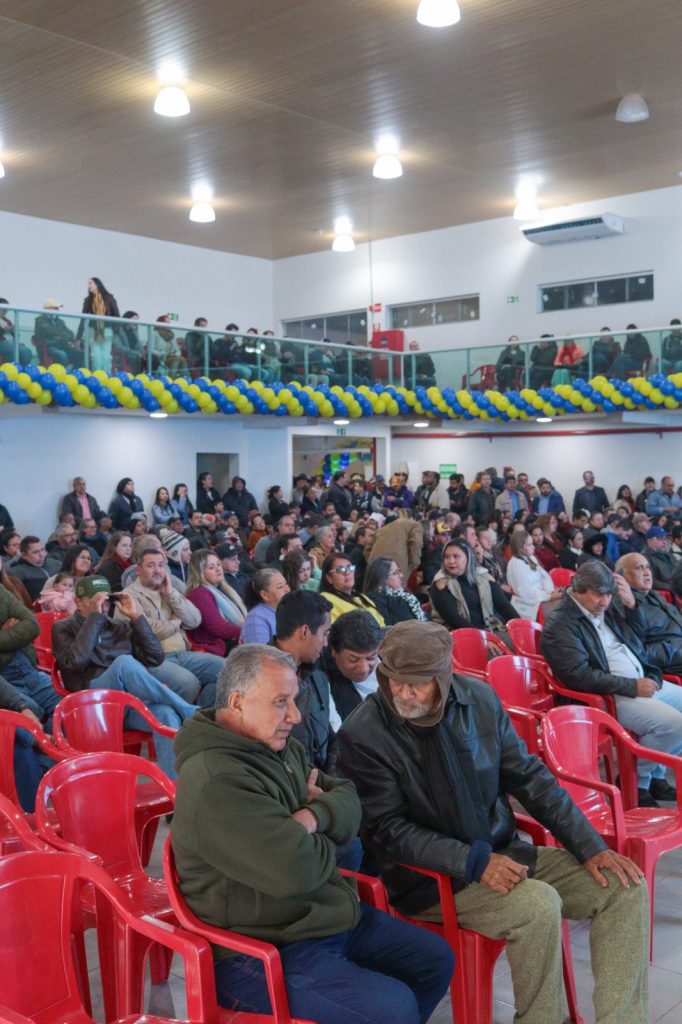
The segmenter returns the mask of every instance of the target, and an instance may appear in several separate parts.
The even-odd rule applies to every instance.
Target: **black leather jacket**
[[[632,589],[639,610],[642,614],[644,632],[640,634],[649,660],[664,669],[679,665],[682,654],[682,616],[675,606],[670,604],[654,590],[647,591]]]
[[[528,754],[491,686],[457,674],[453,680],[441,722],[430,728],[418,727],[397,715],[380,692],[371,695],[345,721],[339,733],[340,767],[343,775],[355,782],[363,808],[361,837],[376,855],[393,904],[404,914],[414,914],[438,902],[435,882],[398,866],[395,862],[409,863],[451,875],[455,892],[467,885],[467,867],[474,840],[474,821],[453,819],[453,759],[463,768],[458,784],[466,786],[480,827],[484,823],[493,852],[504,853],[532,869],[535,861],[534,849],[518,839],[509,796],[514,796],[583,863],[605,848],[605,844],[539,758]],[[443,758],[441,786],[426,779],[427,745],[439,740]]]
[[[552,613],[543,630],[541,640],[542,653],[558,680],[570,689],[601,694],[614,694],[635,698],[637,694],[636,679],[612,674],[600,638],[592,623],[569,595],[565,594],[558,609]],[[660,682],[661,672],[649,662],[641,637],[645,634],[640,609],[628,610],[614,598],[606,613],[605,621],[620,641],[628,646],[642,664],[645,676]]]

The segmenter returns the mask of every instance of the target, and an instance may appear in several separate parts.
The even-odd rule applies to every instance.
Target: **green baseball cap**
[[[91,597],[100,592],[111,594],[111,587],[109,582],[104,576],[86,576],[88,577],[79,578],[76,584],[75,591],[76,598]]]

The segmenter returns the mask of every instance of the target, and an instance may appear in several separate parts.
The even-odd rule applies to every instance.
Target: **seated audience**
[[[109,506],[109,510],[114,530],[126,531],[131,529],[131,518],[134,513],[144,511],[143,501],[134,493],[134,481],[130,478],[123,478],[117,483],[116,493]]]
[[[55,299],[46,299],[42,306],[45,312],[37,316],[35,321],[33,335],[39,357],[50,363],[58,363],[69,366],[83,357],[73,331],[69,328],[64,320],[56,314],[63,306]]]
[[[403,575],[395,559],[388,557],[380,557],[371,561],[365,576],[363,592],[373,603],[383,618],[385,625],[390,626],[397,622],[413,618],[422,621],[426,621],[426,616],[416,596],[405,589]]]
[[[73,490],[62,499],[60,512],[73,514],[76,526],[79,527],[82,519],[94,519],[100,509],[96,499],[91,495],[87,493],[85,478],[79,476],[73,478]]]
[[[607,550],[608,538],[605,533],[593,532],[584,536],[583,547],[582,553],[578,558],[578,565],[580,566],[592,561],[599,561],[609,568],[613,568],[613,563],[607,555]]]
[[[540,341],[532,347],[530,354],[530,362],[531,366],[529,382],[532,389],[538,390],[542,387],[547,387],[550,383],[558,350],[552,334],[543,334]]]
[[[0,553],[0,584],[8,590],[14,597],[25,605],[29,610],[33,610],[33,602],[28,592],[21,581],[5,569],[5,561]],[[42,593],[38,596],[38,600],[42,597]]]
[[[343,613],[356,609],[368,611],[382,627],[385,623],[382,616],[371,599],[365,595],[358,592],[355,587],[355,567],[347,556],[337,553],[332,553],[324,559],[321,568],[322,577],[320,585],[320,593],[332,603],[332,623]]]
[[[569,533],[568,538],[568,544],[562,548],[558,555],[559,564],[562,568],[566,568],[573,571],[577,569],[579,563],[579,559],[583,553],[584,537],[583,531],[577,528],[572,528]]]
[[[648,341],[642,333],[637,331],[637,326],[633,323],[627,326],[628,333],[624,344],[622,353],[616,356],[610,370],[611,375],[620,379],[625,379],[629,374],[647,372],[652,356]]]
[[[628,517],[632,515],[636,510],[635,502],[630,489],[627,485],[624,484],[619,487],[614,505],[614,510],[624,509]]]
[[[534,556],[540,566],[548,573],[553,569],[559,567],[561,563],[560,560],[561,550],[558,554],[550,539],[546,535],[545,530],[537,519],[530,527],[530,536],[534,546]]]
[[[276,624],[276,609],[283,596],[289,592],[289,587],[282,573],[278,569],[264,568],[257,571],[247,587],[245,605],[249,609],[242,630],[241,639],[243,643],[268,643],[275,634]]]
[[[212,706],[215,695],[215,685],[222,663],[220,658],[212,654],[192,651],[185,631],[195,629],[201,625],[201,614],[196,606],[180,593],[172,584],[164,555],[156,547],[142,550],[137,558],[137,577],[123,591],[131,596],[163,649],[164,657],[162,664],[152,669],[152,674],[190,703],[198,703],[202,706]],[[120,617],[119,610],[116,606],[115,618]]]
[[[642,553],[649,563],[653,574],[653,587],[658,590],[670,590],[672,578],[675,567],[675,560],[670,552],[670,541],[666,530],[659,526],[653,526],[645,533],[645,546]]]
[[[368,612],[356,610],[340,615],[332,625],[328,639],[328,644],[321,654],[320,665],[328,678],[332,696],[331,707],[332,726],[338,731],[343,720],[370,693],[374,692],[378,686],[375,671],[378,660],[378,648],[385,631]]]
[[[197,481],[196,506],[196,510],[201,513],[213,513],[213,507],[216,502],[220,500],[220,493],[214,486],[214,480],[211,472],[203,472],[199,474]]]
[[[37,536],[27,535],[22,538],[19,547],[19,558],[7,567],[10,574],[22,582],[31,600],[35,602],[51,573],[45,568],[46,554],[45,546]]]
[[[124,572],[132,565],[131,557],[133,544],[132,538],[129,533],[121,531],[115,531],[108,540],[101,560],[95,567],[94,571],[96,575],[102,576],[109,582],[112,592],[117,592],[122,589],[122,580]]]
[[[33,736],[24,729],[19,728],[15,735],[12,766],[17,797],[20,806],[26,813],[33,813],[35,809],[35,797],[41,779],[46,770],[53,762],[43,754],[38,754],[34,746]],[[42,728],[41,719],[29,706],[24,696],[0,675],[0,709],[24,715],[27,720]]]
[[[314,561],[317,568],[321,568],[324,561],[336,549],[336,530],[334,526],[327,525],[318,528],[315,532],[313,538],[313,544],[309,549],[309,554]]]
[[[542,653],[559,681],[573,690],[612,695],[615,701],[619,723],[634,732],[643,746],[678,755],[682,752],[682,688],[661,680],[661,672],[648,658],[643,644],[636,630],[641,623],[641,616],[637,608],[631,608],[614,597],[624,592],[627,585],[619,574],[614,574],[604,565],[593,561],[580,566],[571,587],[544,627],[541,640]],[[665,779],[665,768],[640,758],[638,762],[639,806],[657,806],[656,801],[675,799],[675,791]]]
[[[481,563],[491,577],[505,592],[510,593],[511,589],[506,581],[506,563],[503,557],[496,552],[496,544],[497,536],[494,530],[488,527],[478,527],[475,532],[477,541],[481,550]]]
[[[66,573],[70,575],[75,579],[87,576],[93,573],[93,553],[87,544],[77,543],[79,544],[73,544],[65,551],[61,571],[47,581],[46,586],[53,587],[56,580],[56,575],[60,575]]]
[[[156,492],[155,498],[152,509],[152,514],[154,523],[160,525],[167,525],[178,514],[176,510],[172,505],[168,489],[164,487],[159,487]]]
[[[63,567],[63,563],[66,552],[73,546],[77,539],[77,532],[73,524],[67,521],[61,521],[46,545],[46,559],[45,568],[53,574]]]
[[[239,593],[229,586],[219,555],[202,548],[191,555],[186,597],[199,611],[201,618],[199,626],[187,630],[192,643],[206,651],[224,658],[227,652],[238,642],[247,611]]]
[[[558,599],[561,595],[561,591],[556,590],[549,575],[535,557],[536,549],[532,538],[527,533],[518,531],[513,534],[511,540],[511,550],[512,554],[507,566],[507,580],[512,589],[511,603],[521,618],[536,619],[540,605],[549,600]]]
[[[299,548],[288,551],[281,563],[281,571],[291,591],[301,590],[305,591],[318,592],[321,576],[320,570],[314,564],[308,552]]]
[[[39,627],[34,614],[4,586],[0,585],[0,675],[19,692],[25,704],[41,722],[47,731],[51,731],[51,716],[60,698],[54,689],[49,675],[37,669],[36,653],[33,644],[39,633]]]
[[[631,591],[631,599],[627,592],[621,595],[621,601],[627,607],[636,607],[641,614],[641,623],[632,624],[644,645],[647,660],[665,672],[682,675],[682,616],[675,605],[669,603],[653,589],[653,579],[650,566],[644,555],[637,553],[628,553],[620,558],[616,565],[616,572],[622,574]]]
[[[472,627],[503,632],[505,623],[510,619],[520,617],[505,593],[489,576],[484,568],[477,566],[472,548],[464,540],[451,540],[444,546],[441,567],[429,590],[433,620],[445,626],[450,630],[465,627]]]
[[[177,483],[174,487],[171,502],[171,506],[175,515],[180,517],[184,527],[188,525],[190,515],[194,508],[189,497],[187,485],[183,483]]]
[[[224,580],[228,587],[236,593],[243,603],[250,577],[241,570],[240,553],[239,549],[236,545],[226,541],[217,545],[214,550],[220,562],[224,575]]]
[[[447,988],[453,970],[452,954],[444,940],[359,902],[353,885],[338,874],[334,845],[354,839],[360,819],[360,805],[352,784],[309,767],[303,746],[289,736],[301,717],[295,702],[299,684],[291,657],[276,648],[248,645],[233,650],[222,671],[215,710],[202,712],[184,726],[177,740],[179,780],[171,835],[180,883],[192,911],[207,923],[257,936],[278,946],[292,1015],[329,1024],[346,1024],[352,1016],[369,1024],[427,1021]],[[264,974],[241,956],[218,960],[215,967],[218,1002],[232,1010],[272,1012]]]
[[[71,572],[62,571],[54,577],[50,586],[43,588],[35,604],[39,605],[41,611],[65,612],[70,615],[76,611],[75,596],[75,577]],[[3,579],[0,575],[0,583]]]
[[[452,639],[442,626],[404,621],[391,629],[380,647],[379,688],[344,724],[339,736],[341,770],[356,785],[363,808],[361,838],[377,859],[391,903],[399,912],[429,922],[442,922],[443,913],[434,879],[416,874],[401,864],[421,866],[449,875],[456,895],[458,924],[493,938],[506,938],[514,991],[516,1019],[539,1024],[562,1021],[562,915],[574,920],[591,919],[590,939],[597,1020],[648,1024],[648,900],[642,872],[631,860],[611,850],[538,757],[528,754],[491,686],[452,672]],[[510,798],[515,798],[557,838],[563,849],[533,846],[520,840]]]
[[[191,550],[197,550],[210,546],[210,535],[206,525],[206,521],[208,514],[203,513],[197,508],[192,511],[189,517],[189,521],[187,526],[183,532],[184,537],[188,540]]]
[[[268,489],[267,493],[268,503],[268,511],[273,523],[276,524],[282,516],[289,514],[289,505],[284,499],[282,486],[278,485],[274,485]]]
[[[295,476],[293,487],[291,492],[290,505],[294,506],[300,510],[304,499],[309,485],[309,479],[306,473],[302,473]]]
[[[183,584],[183,593],[188,577],[188,571],[191,553],[190,542],[183,536],[178,534],[173,531],[161,528],[160,533],[160,541],[168,560],[168,568],[172,576]]]
[[[667,514],[679,517],[682,507],[682,499],[675,491],[674,479],[670,476],[664,476],[661,481],[660,489],[651,491],[646,501],[645,510],[650,517],[655,518],[663,514]]]
[[[21,539],[21,535],[12,527],[6,527],[0,534],[0,556],[7,561],[8,565],[18,558]]]
[[[53,651],[66,689],[73,691],[91,688],[119,690],[137,696],[163,724],[176,729],[197,710],[152,675],[149,669],[158,667],[164,660],[163,650],[129,591],[119,594],[116,603],[117,619],[109,618],[108,611],[111,594],[109,582],[102,576],[91,576],[77,581],[75,595],[77,610],[73,615],[54,624],[52,630]],[[159,765],[171,778],[175,778],[173,740],[155,733],[154,740]],[[124,721],[125,728],[149,729],[146,723],[135,711],[127,710]]]
[[[498,385],[501,391],[509,390],[513,386],[522,387],[523,372],[525,368],[525,351],[520,347],[518,336],[512,334],[497,360],[495,369]]]
[[[286,514],[281,517],[269,535],[258,541],[253,551],[253,561],[257,569],[263,568],[278,560],[280,553],[278,543],[281,536],[294,534],[295,530],[295,520],[293,514]]]
[[[682,524],[678,523],[672,527],[671,534],[671,542],[670,553],[675,561],[676,566],[682,557]]]

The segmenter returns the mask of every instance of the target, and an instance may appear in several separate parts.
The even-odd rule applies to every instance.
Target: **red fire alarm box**
[[[373,349],[380,349],[386,351],[400,352],[404,351],[404,331],[399,329],[390,330],[374,330],[370,344]],[[386,354],[378,355],[372,356],[372,370],[374,380],[388,383],[390,379],[389,370],[389,360]],[[398,357],[392,359],[392,381],[396,384],[400,383],[401,361]]]

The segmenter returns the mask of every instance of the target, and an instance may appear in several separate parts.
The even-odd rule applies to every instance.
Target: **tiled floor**
[[[682,849],[661,857],[656,877],[654,951],[653,963],[650,967],[650,1024],[682,1024]],[[595,1018],[591,1000],[592,984],[589,948],[589,929],[586,922],[577,922],[572,927],[572,947],[580,1011],[586,1024],[594,1024]],[[181,963],[175,958],[168,984],[148,987],[148,1012],[166,1016],[183,1018],[185,1011],[184,986]],[[509,967],[503,953],[498,962],[495,973],[493,1024],[512,1024],[514,1016],[513,997]],[[169,828],[161,823],[150,868],[151,874],[158,875],[161,871],[161,850]],[[449,996],[437,1007],[430,1024],[452,1024]],[[96,1019],[102,1020],[101,1004],[93,972],[93,1005]]]

